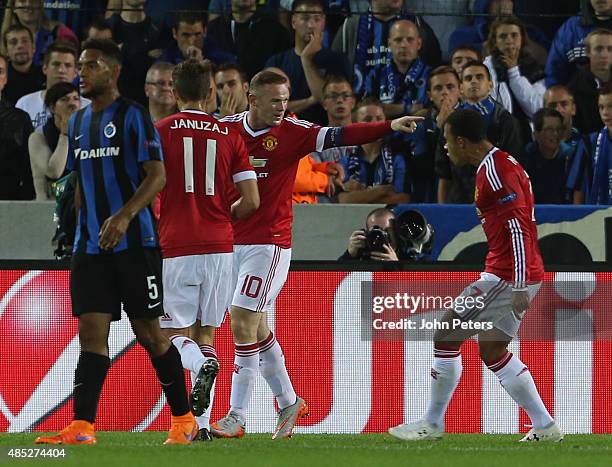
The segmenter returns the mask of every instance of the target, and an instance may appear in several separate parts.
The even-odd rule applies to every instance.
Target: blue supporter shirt
[[[351,179],[353,179],[368,187],[382,185],[392,185],[396,193],[407,192],[407,187],[406,178],[407,174],[405,158],[403,154],[394,152],[390,145],[384,142],[381,147],[379,156],[371,163],[364,158],[363,150],[359,145],[342,157],[339,162],[343,165],[345,173],[345,182]]]
[[[404,104],[404,113],[410,113],[414,104],[419,104],[424,107],[428,104],[427,86],[429,75],[431,68],[427,66],[417,57],[405,73],[400,72],[394,62],[373,69],[366,75],[364,87],[365,95],[377,97],[382,103],[389,104]]]
[[[159,136],[146,110],[142,106],[120,97],[109,106],[100,112],[94,112],[92,106],[88,106],[73,114],[69,123],[69,147],[67,169],[77,171],[79,184],[81,188],[81,208],[78,215],[75,239],[75,251],[91,254],[98,254],[102,253],[98,245],[100,228],[106,219],[120,210],[123,206],[135,193],[145,176],[142,166],[142,162],[163,160]],[[139,212],[129,225],[127,233],[112,251],[117,252],[129,249],[158,246],[158,238],[152,210],[148,207]]]
[[[410,186],[405,191],[411,193],[411,203],[437,203],[437,183],[435,171],[435,152],[438,141],[438,131],[435,119],[431,113],[428,117],[418,125],[415,133],[394,133],[388,138],[395,149],[396,154],[400,152],[405,154],[407,175],[406,183]]]
[[[575,179],[578,187],[585,195],[585,199],[589,199],[593,175],[591,156],[591,145],[588,136],[581,134],[576,128],[572,128],[570,138],[564,142],[575,148],[569,161],[569,165],[571,173],[570,178]]]

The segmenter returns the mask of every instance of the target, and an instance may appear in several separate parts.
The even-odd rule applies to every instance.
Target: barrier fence
[[[406,332],[376,330],[374,321],[398,316],[372,312],[372,298],[388,284],[405,291],[434,295],[442,293],[456,294],[479,275],[475,270],[439,267],[412,271],[352,270],[334,265],[295,264],[268,320],[285,352],[288,370],[298,393],[308,401],[312,413],[297,430],[302,433],[341,433],[384,432],[388,427],[420,417],[425,409],[430,387],[430,368],[433,360],[431,339]],[[548,273],[539,295],[523,321],[521,336],[509,346],[529,367],[546,404],[566,433],[612,433],[612,374],[609,370],[612,345],[610,310],[612,272]],[[56,262],[38,262],[20,266],[0,262],[0,412],[0,432],[51,431],[60,429],[71,419],[73,374],[79,352],[76,320],[71,317],[68,271]],[[103,389],[97,420],[98,430],[166,430],[169,424],[169,411],[144,350],[136,345],[127,318],[111,325],[110,353],[113,363]],[[478,358],[477,341],[470,340],[462,346],[464,374],[446,416],[446,431],[454,432],[514,433],[527,431],[528,418],[513,402]],[[228,409],[233,349],[228,319],[215,339],[221,366],[217,384],[213,420],[222,417]],[[248,416],[248,432],[272,432],[276,421],[274,400],[263,378],[258,378]],[[432,311],[420,309],[408,317],[415,320]]]

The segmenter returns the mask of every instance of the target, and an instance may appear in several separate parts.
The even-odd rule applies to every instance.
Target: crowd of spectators
[[[609,131],[612,127],[612,0],[305,0],[116,0],[73,0],[69,2],[37,0],[8,0],[2,14],[0,53],[0,199],[25,200],[52,200],[52,182],[64,176],[68,148],[67,123],[71,114],[90,103],[79,95],[77,72],[80,43],[88,38],[111,38],[122,47],[123,63],[119,84],[122,95],[147,107],[155,122],[177,110],[172,88],[172,68],[187,58],[208,59],[215,65],[214,82],[217,91],[206,107],[211,114],[222,117],[248,110],[248,80],[265,67],[286,75],[292,86],[288,111],[299,118],[328,126],[394,118],[408,113],[425,117],[415,134],[395,135],[367,145],[332,149],[303,156],[296,178],[294,203],[472,203],[475,168],[454,166],[446,155],[443,128],[447,117],[457,108],[473,108],[483,116],[491,142],[517,158],[531,177],[536,204],[612,204],[612,148]]]

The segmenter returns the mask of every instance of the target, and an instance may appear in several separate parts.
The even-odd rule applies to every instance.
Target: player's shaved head
[[[264,70],[256,74],[251,80],[249,88],[249,94],[256,96],[260,94],[265,85],[285,85],[289,86],[287,78],[273,71],[268,70]]]
[[[211,82],[212,66],[211,62],[207,60],[202,61],[194,59],[189,59],[177,65],[174,69],[172,75],[173,85],[177,95],[184,102],[193,102],[206,100],[210,87]]]
[[[486,129],[483,117],[476,111],[471,109],[459,109],[452,112],[448,118],[446,124],[454,137],[461,137],[466,139],[473,143],[479,143],[486,140]]]

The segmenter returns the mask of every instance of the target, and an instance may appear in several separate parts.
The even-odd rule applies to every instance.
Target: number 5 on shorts
[[[256,298],[259,294],[263,280],[259,277],[255,276],[247,275],[244,280],[243,285],[241,289],[240,295],[245,295],[250,298]]]
[[[156,282],[155,284],[156,278],[156,276],[152,275],[154,276],[148,276],[146,277],[147,281],[147,286],[149,290],[149,299],[154,300],[158,298],[158,288]]]

